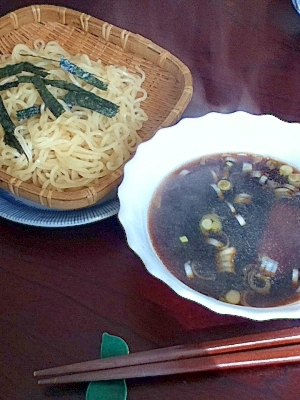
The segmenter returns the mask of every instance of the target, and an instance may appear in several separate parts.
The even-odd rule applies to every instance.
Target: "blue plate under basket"
[[[116,196],[116,192],[109,195],[100,202],[89,207],[75,210],[66,210],[52,209],[41,205],[20,197],[18,197],[7,191],[0,189],[0,216],[8,220],[28,225],[53,228],[54,227],[67,227],[81,225],[102,220],[118,213],[119,207],[119,201]]]

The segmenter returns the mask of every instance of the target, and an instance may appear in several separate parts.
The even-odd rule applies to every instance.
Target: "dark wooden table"
[[[86,384],[44,387],[38,386],[32,375],[34,369],[97,358],[102,333],[106,332],[123,337],[128,343],[132,352],[169,345],[300,325],[299,321],[283,321],[255,322],[233,317],[222,316],[178,297],[162,283],[150,276],[139,259],[128,247],[122,227],[116,216],[100,222],[74,228],[46,229],[16,224],[0,218],[0,398],[8,400],[84,399]],[[147,37],[176,55],[190,67],[194,78],[194,96],[183,116],[201,116],[212,110],[225,113],[240,110],[261,114],[271,114],[288,121],[300,121],[300,19],[289,0],[130,0],[48,0],[47,3],[71,7]],[[288,400],[299,399],[300,364],[280,367],[213,373],[184,375],[128,381],[129,400],[158,399],[186,400],[207,399],[253,399]],[[30,0],[1,1],[0,11],[2,15],[17,8],[32,4]]]

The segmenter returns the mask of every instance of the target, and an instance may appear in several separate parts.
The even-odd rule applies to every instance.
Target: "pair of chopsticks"
[[[181,345],[134,353],[127,355],[95,360],[35,371],[34,376],[39,377],[51,376],[39,380],[37,384],[51,384],[118,379],[169,375],[192,372],[223,370],[260,366],[286,364],[300,362],[300,327],[281,330],[247,335],[239,337],[216,340],[204,343]]]

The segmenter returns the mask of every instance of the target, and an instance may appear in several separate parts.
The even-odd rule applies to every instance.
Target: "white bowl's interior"
[[[272,308],[255,308],[231,305],[204,295],[188,287],[172,275],[164,266],[153,249],[148,232],[148,210],[152,196],[162,180],[178,167],[201,156],[219,153],[249,153],[267,156],[283,161],[300,169],[299,145],[300,141],[300,125],[295,123],[286,123],[272,116],[256,116],[242,112],[238,112],[231,114],[224,114],[212,113],[200,118],[184,119],[174,126],[160,130],[151,140],[140,145],[133,159],[125,165],[124,180],[119,188],[120,207],[119,218],[125,229],[129,246],[139,255],[150,273],[167,284],[177,293],[183,297],[203,305],[218,313],[241,316],[257,320],[264,320],[282,318],[298,318],[300,314],[300,302]]]

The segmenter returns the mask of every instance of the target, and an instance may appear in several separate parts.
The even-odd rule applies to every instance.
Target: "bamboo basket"
[[[132,33],[83,13],[71,9],[47,5],[36,5],[19,9],[0,18],[0,52],[9,54],[17,43],[23,43],[31,46],[34,40],[39,38],[46,41],[55,40],[71,54],[82,53],[88,54],[92,60],[101,59],[104,64],[119,64],[127,67],[133,73],[137,64],[146,72],[146,79],[143,87],[148,91],[148,97],[143,103],[142,107],[150,117],[139,132],[142,142],[150,139],[159,128],[169,126],[177,122],[191,99],[193,90],[191,73],[186,65],[167,51],[138,34]],[[113,172],[87,188],[72,192],[60,192],[52,190],[45,190],[15,178],[0,170],[0,187],[16,195],[38,203],[47,207],[62,209],[76,209],[89,206],[99,201],[119,185],[123,175],[123,165]]]

